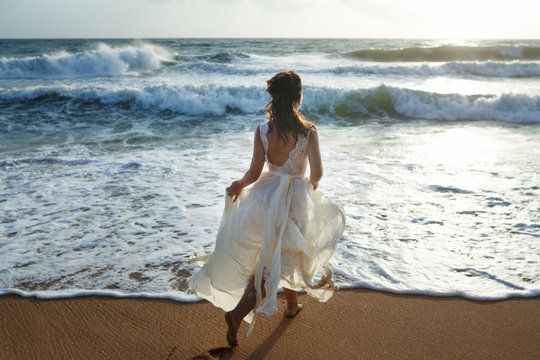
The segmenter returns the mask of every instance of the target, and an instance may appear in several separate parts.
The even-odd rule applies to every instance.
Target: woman
[[[331,268],[326,265],[335,250],[336,244],[343,232],[345,218],[341,207],[323,198],[317,187],[323,173],[317,129],[298,110],[302,100],[302,86],[300,76],[295,71],[279,72],[267,82],[267,91],[273,99],[266,107],[268,122],[257,127],[254,137],[253,157],[250,168],[241,179],[233,182],[227,189],[226,203],[217,236],[215,249],[201,270],[193,275],[189,282],[190,288],[194,293],[226,311],[225,318],[228,327],[227,340],[230,346],[237,346],[237,334],[242,318],[250,324],[248,337],[255,323],[255,315],[261,313],[270,316],[277,311],[276,297],[279,285],[283,287],[287,303],[286,316],[294,317],[302,308],[297,301],[297,291],[302,290],[321,301],[327,301],[333,294],[334,288]],[[324,276],[316,285],[313,281],[314,275],[324,266]],[[310,166],[310,179],[303,177],[308,161]],[[269,171],[261,174],[265,161]],[[244,189],[253,182],[252,188]]]

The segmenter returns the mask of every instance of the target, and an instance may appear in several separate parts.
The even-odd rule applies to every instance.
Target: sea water
[[[156,39],[148,40],[0,40],[0,292],[52,298],[88,294],[165,297],[186,301],[198,299],[187,290],[187,278],[201,266],[192,259],[211,253],[224,204],[225,188],[249,168],[254,129],[266,120],[263,109],[269,99],[264,82],[279,70],[295,69],[302,76],[304,87],[303,113],[318,125],[325,173],[319,190],[345,208],[346,228],[331,262],[339,287],[362,287],[401,293],[462,296],[479,299],[498,299],[513,296],[538,296],[540,290],[540,41],[492,41],[271,39]]]

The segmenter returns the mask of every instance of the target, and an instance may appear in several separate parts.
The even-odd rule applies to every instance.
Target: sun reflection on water
[[[432,162],[454,167],[459,167],[478,162],[489,163],[496,161],[500,147],[496,140],[486,136],[476,129],[464,128],[454,128],[438,134],[431,134],[429,140],[423,147],[424,156],[428,157]]]

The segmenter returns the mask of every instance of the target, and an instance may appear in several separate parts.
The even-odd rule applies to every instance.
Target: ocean
[[[264,106],[269,100],[264,83],[277,71],[294,69],[302,76],[304,88],[303,114],[318,125],[325,175],[318,189],[345,209],[347,225],[331,263],[340,288],[360,287],[399,293],[460,296],[486,300],[540,295],[540,40],[520,40],[243,39],[0,40],[0,292],[49,298],[85,295],[140,296],[192,301],[199,299],[187,290],[187,278],[202,265],[192,259],[212,252],[224,203],[225,187],[249,169],[254,129],[265,121]]]

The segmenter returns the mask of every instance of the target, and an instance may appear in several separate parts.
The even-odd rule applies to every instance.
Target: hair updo
[[[286,134],[290,132],[296,137],[300,134],[307,135],[308,131],[315,129],[314,125],[307,120],[298,110],[296,105],[302,95],[302,85],[300,77],[294,70],[283,72],[279,72],[267,81],[267,87],[266,91],[271,95],[272,99],[265,107],[267,116],[269,120],[269,127],[270,131],[275,125],[278,134],[285,144],[287,143],[287,138]]]

